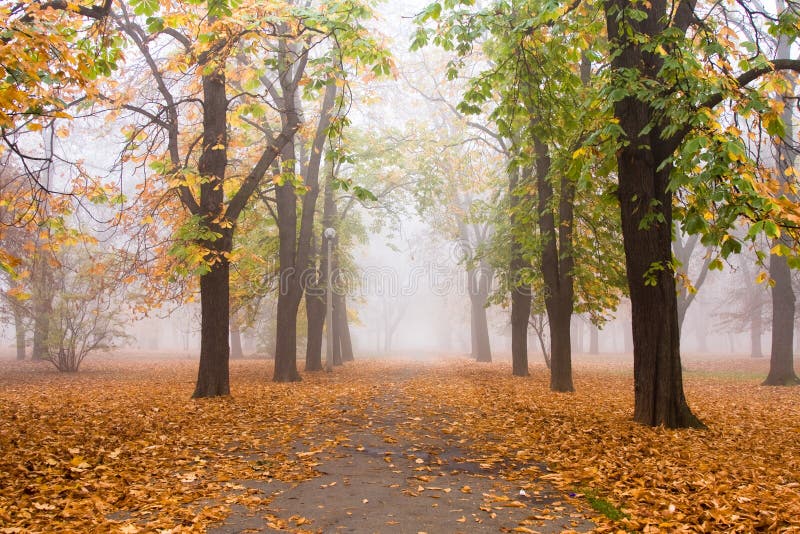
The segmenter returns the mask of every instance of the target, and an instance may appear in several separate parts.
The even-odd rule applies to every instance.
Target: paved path
[[[268,505],[250,509],[235,504],[225,523],[208,531],[217,534],[288,531],[381,533],[538,532],[590,531],[595,525],[568,498],[541,480],[511,482],[503,478],[498,467],[469,457],[462,442],[438,431],[446,422],[446,414],[419,416],[427,410],[415,409],[399,391],[415,375],[402,371],[393,387],[383,387],[367,411],[366,424],[356,426],[334,447],[321,452],[309,451],[304,443],[295,444],[295,454],[316,454],[319,477],[299,483],[240,481],[243,486],[272,499]]]

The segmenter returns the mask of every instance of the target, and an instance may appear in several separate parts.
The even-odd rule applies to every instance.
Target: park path
[[[208,531],[215,534],[249,533],[282,531],[383,533],[532,532],[588,532],[595,526],[588,517],[585,507],[555,489],[542,479],[509,481],[503,477],[501,467],[471,457],[464,439],[442,431],[449,424],[446,411],[431,409],[416,395],[406,394],[421,371],[400,369],[377,387],[371,402],[362,413],[363,420],[352,425],[333,447],[309,450],[310,443],[297,442],[294,446],[296,455],[315,455],[319,477],[296,483],[239,480],[242,486],[271,500],[268,505],[254,508],[235,505],[224,523]],[[342,405],[342,414],[355,408]]]

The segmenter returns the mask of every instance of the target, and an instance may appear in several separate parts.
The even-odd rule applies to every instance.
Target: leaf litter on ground
[[[369,426],[376,397],[389,395],[412,416],[385,432],[410,439],[431,434],[451,438],[483,468],[497,470],[531,494],[543,483],[552,484],[581,500],[584,487],[623,512],[618,516],[597,518],[598,531],[800,531],[800,388],[762,388],[757,381],[714,376],[714,371],[742,362],[717,362],[685,377],[688,403],[708,426],[707,430],[672,430],[640,426],[632,422],[633,398],[630,370],[589,363],[576,363],[575,394],[551,394],[545,368],[533,365],[530,378],[513,378],[508,364],[481,364],[452,360],[442,364],[355,362],[331,374],[307,373],[301,383],[277,384],[271,381],[271,361],[232,361],[232,398],[190,400],[197,363],[185,360],[139,361],[95,359],[80,374],[60,375],[36,363],[0,361],[0,532],[56,531],[200,532],[226,517],[231,505],[264,506],[271,498],[239,483],[248,480],[300,481],[315,477],[318,453],[346,443],[348,433]],[[393,377],[410,366],[417,370],[408,380],[395,381]],[[483,496],[487,506],[509,505],[490,496]]]

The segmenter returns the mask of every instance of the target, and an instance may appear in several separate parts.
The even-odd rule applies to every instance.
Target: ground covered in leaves
[[[44,364],[0,360],[0,532],[58,531],[179,532],[202,531],[225,520],[236,505],[258,510],[273,498],[241,481],[300,481],[319,475],[320,456],[349,444],[352,436],[367,427],[386,403],[402,408],[407,419],[388,429],[387,440],[413,441],[424,435],[448,439],[476,464],[531,492],[544,483],[561,489],[578,508],[593,506],[605,514],[593,518],[598,530],[670,530],[709,531],[800,530],[800,388],[774,388],[758,386],[765,364],[746,360],[688,361],[685,381],[688,402],[709,428],[705,430],[650,429],[632,423],[632,379],[628,362],[597,362],[584,357],[575,364],[575,394],[551,394],[545,368],[532,365],[530,378],[512,378],[508,364],[480,364],[457,360],[436,364],[367,361],[350,364],[332,374],[307,374],[300,384],[271,383],[271,362],[260,360],[232,362],[232,398],[192,401],[196,362],[188,360],[128,360],[107,358],[88,361],[78,375],[59,374]],[[276,528],[315,530],[298,509],[295,520],[272,525]],[[519,532],[535,532],[534,525],[517,527]]]

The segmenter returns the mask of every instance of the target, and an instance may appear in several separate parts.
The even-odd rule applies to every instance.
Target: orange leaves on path
[[[544,369],[533,370],[531,379],[513,379],[508,368],[469,365],[431,370],[409,384],[433,411],[448,411],[448,421],[442,421],[439,431],[461,435],[475,455],[483,454],[483,461],[503,465],[506,477],[527,480],[537,475],[528,467],[542,461],[553,471],[541,477],[576,495],[589,488],[621,509],[629,518],[608,525],[608,529],[643,530],[671,530],[685,527],[693,531],[738,531],[800,529],[800,388],[764,388],[748,374],[735,377],[737,362],[718,362],[715,367],[685,378],[689,403],[709,427],[707,431],[651,429],[631,422],[633,405],[631,373],[577,365],[575,394],[553,394],[548,389],[548,377]]]
[[[710,428],[704,431],[651,429],[632,423],[631,374],[578,363],[575,394],[551,394],[544,368],[533,368],[532,378],[512,378],[506,366],[453,362],[436,366],[359,362],[329,374],[307,375],[301,384],[273,384],[265,361],[232,362],[233,398],[190,401],[197,362],[188,360],[125,362],[118,360],[90,360],[84,372],[67,377],[39,364],[0,361],[0,532],[28,531],[199,531],[227,516],[230,505],[264,506],[272,496],[247,490],[241,480],[297,480],[312,477],[321,451],[338,447],[371,421],[369,410],[379,395],[417,416],[391,428],[396,438],[430,435],[453,439],[475,461],[501,471],[505,477],[532,491],[537,483],[552,483],[578,496],[589,490],[621,509],[628,517],[598,529],[736,531],[800,529],[800,388],[763,388],[751,376],[714,378],[715,368],[687,376],[688,401]],[[393,381],[391,377],[417,368],[410,380]]]

